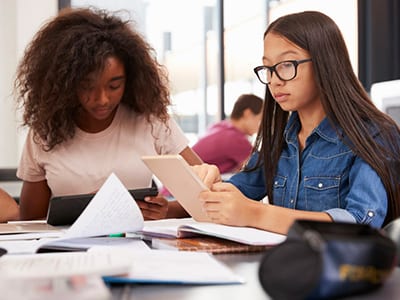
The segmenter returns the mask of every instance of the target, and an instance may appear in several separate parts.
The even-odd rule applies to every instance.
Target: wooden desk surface
[[[235,272],[243,277],[247,283],[236,285],[217,285],[213,286],[207,285],[202,286],[184,285],[156,285],[150,284],[146,285],[140,284],[120,286],[114,286],[111,288],[113,300],[119,299],[124,300],[130,299],[135,300],[159,299],[168,300],[216,300],[227,299],[231,300],[240,299],[250,299],[254,300],[261,299],[270,299],[267,294],[263,291],[258,279],[258,266],[262,256],[262,253],[251,253],[247,254],[221,254],[215,255],[216,258],[227,265]],[[400,269],[398,267],[382,288],[368,294],[345,298],[342,299],[361,299],[365,300],[380,299],[390,300],[400,299]]]

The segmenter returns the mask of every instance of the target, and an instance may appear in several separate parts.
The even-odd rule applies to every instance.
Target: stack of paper
[[[46,237],[60,237],[64,232],[63,228],[59,228],[49,225],[44,221],[11,221],[8,223],[4,223],[0,224],[0,241],[16,240],[29,239],[34,239]]]
[[[151,283],[174,284],[235,284],[244,283],[243,279],[235,274],[227,267],[218,261],[210,254],[203,252],[179,252],[164,250],[158,250],[134,252],[130,251],[113,249],[114,253],[120,253],[119,255],[131,260],[131,268],[125,276],[104,277],[105,281],[109,283]],[[90,252],[97,252],[95,249]]]
[[[111,299],[111,294],[100,276],[90,276],[75,275],[66,277],[44,278],[16,279],[2,279],[0,282],[1,298],[4,299],[42,300],[68,300],[72,299],[87,300],[107,300]]]
[[[3,255],[0,260],[0,280],[16,279],[68,277],[74,275],[80,275],[97,274],[106,275],[105,280],[111,283],[120,282],[134,282],[187,284],[217,284],[240,283],[244,281],[209,254],[200,252],[180,252],[144,249],[136,250],[120,247],[102,247],[93,247],[87,252],[64,252],[24,255]],[[51,239],[16,241],[8,241],[8,243],[37,243],[35,247],[49,247],[74,241],[74,246],[90,243],[87,237],[102,236],[122,232],[137,232],[143,229],[143,217],[136,203],[128,191],[113,173],[98,192],[74,224],[62,234],[61,238]],[[14,244],[14,250],[22,247]],[[5,242],[1,244],[2,248]]]
[[[132,196],[115,174],[111,174],[79,217],[69,229],[62,231],[46,224],[36,224],[33,221],[30,225],[32,230],[40,227],[44,230],[41,232],[37,230],[33,234],[37,235],[36,238],[41,237],[46,239],[36,240],[32,240],[32,237],[21,235],[20,231],[7,235],[7,239],[13,241],[5,241],[1,243],[1,247],[6,248],[9,253],[34,253],[40,248],[51,248],[57,244],[62,242],[64,247],[67,247],[67,241],[72,241],[75,239],[99,236],[106,236],[110,234],[121,233],[131,231],[137,231],[143,228],[143,216]],[[21,224],[13,223],[15,224],[5,224],[3,225],[18,227],[22,228]],[[58,238],[52,238],[48,236],[53,233]],[[78,247],[77,243],[73,243],[74,250]]]
[[[0,258],[0,278],[18,278],[22,279],[37,278],[62,277],[76,275],[101,274],[99,275],[113,275],[126,273],[131,268],[131,261],[122,257],[109,252],[61,252],[57,253],[52,253],[25,255],[5,255]]]

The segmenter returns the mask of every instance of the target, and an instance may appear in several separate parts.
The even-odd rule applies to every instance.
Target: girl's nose
[[[103,89],[99,89],[96,94],[96,98],[95,99],[97,103],[102,104],[106,104],[110,101],[109,100],[108,96],[105,90]]]

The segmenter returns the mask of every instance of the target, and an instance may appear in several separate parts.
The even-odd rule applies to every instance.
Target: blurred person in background
[[[234,173],[240,170],[246,160],[249,156],[253,147],[250,138],[258,131],[262,116],[263,99],[253,94],[242,94],[236,101],[229,118],[213,124],[192,148],[200,157],[205,163],[217,165],[221,174],[228,173]]]

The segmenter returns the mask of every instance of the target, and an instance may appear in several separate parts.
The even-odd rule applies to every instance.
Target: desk
[[[262,254],[258,253],[251,253],[247,254],[221,254],[214,256],[220,261],[224,263],[228,266],[235,272],[240,275],[246,280],[246,284],[232,285],[200,286],[186,285],[142,285],[138,284],[134,285],[118,286],[114,286],[111,288],[113,300],[126,300],[130,299],[134,300],[152,300],[156,299],[171,300],[200,300],[241,299],[250,299],[254,300],[261,299],[270,299],[267,294],[263,291],[258,279],[258,267]],[[382,299],[388,300],[400,299],[400,268],[396,268],[395,271],[382,288],[368,294],[345,298],[341,299],[361,299],[365,300]]]

